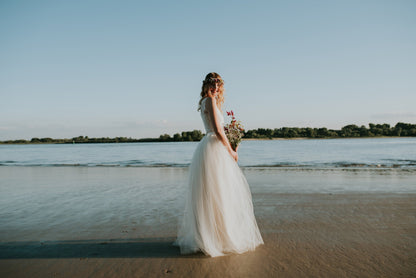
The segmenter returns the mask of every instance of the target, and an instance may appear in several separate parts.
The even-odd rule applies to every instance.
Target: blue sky
[[[216,71],[225,79],[226,99],[224,110],[232,109],[247,129],[299,126],[339,128],[348,124],[416,122],[416,1],[155,1],[12,1],[2,0],[0,6],[0,140],[40,137],[69,138],[81,135],[92,137],[156,137],[163,133],[171,134],[185,130],[204,129],[196,108],[203,79],[207,72]]]

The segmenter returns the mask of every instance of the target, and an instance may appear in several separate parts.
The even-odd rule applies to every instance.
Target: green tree
[[[166,134],[162,134],[164,135],[160,135],[159,140],[159,141],[166,142],[171,140],[171,139],[170,135]]]
[[[181,135],[179,133],[175,133],[173,137],[173,140],[176,141],[182,141]]]
[[[200,141],[202,139],[203,135],[201,131],[199,130],[193,130],[191,136],[194,142],[195,141]]]

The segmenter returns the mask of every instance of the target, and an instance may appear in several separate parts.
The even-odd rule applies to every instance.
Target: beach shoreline
[[[75,239],[48,241],[1,242],[0,277],[7,277],[147,277],[340,277],[413,277],[416,273],[416,231],[415,212],[416,194],[373,193],[359,194],[344,193],[340,194],[299,194],[295,193],[283,194],[258,193],[253,195],[256,215],[265,243],[254,251],[243,254],[212,258],[207,257],[202,254],[180,255],[178,248],[171,246],[175,236],[175,228],[169,224],[161,238],[156,234],[146,237],[130,235],[122,239],[117,233],[105,239],[101,238]],[[134,227],[123,227],[131,232]],[[161,226],[156,229],[161,231],[165,228]]]
[[[183,208],[188,172],[187,167],[137,167],[5,166],[0,168],[0,277],[233,277],[416,277],[416,271],[416,171],[403,169],[303,169],[266,167],[242,169],[250,185],[256,218],[265,243],[252,252],[215,258],[206,257],[202,254],[181,255],[178,248],[172,245]]]

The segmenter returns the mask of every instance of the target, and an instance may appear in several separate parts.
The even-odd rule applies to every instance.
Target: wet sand
[[[174,230],[168,226],[170,236],[164,237],[124,238],[113,237],[106,239],[99,238],[83,240],[3,242],[0,245],[0,277],[416,277],[416,194],[258,194],[255,197],[256,213],[265,244],[255,251],[240,255],[232,255],[216,258],[210,258],[200,254],[181,256],[177,248],[171,245],[174,238]],[[128,232],[135,227],[123,227]]]
[[[252,189],[256,216],[265,244],[254,251],[249,253],[212,258],[199,254],[182,256],[177,247],[172,246],[176,231],[176,220],[172,218],[180,209],[172,199],[184,195],[182,190],[174,191],[187,175],[185,169],[81,168],[18,168],[6,167],[0,169],[2,175],[0,205],[0,277],[416,277],[416,194],[408,188],[414,177],[414,173],[371,171],[347,171],[245,170]],[[300,192],[302,184],[318,184],[319,180],[335,186],[324,186],[317,193],[307,187],[304,194]],[[388,192],[386,184],[407,183],[406,192]],[[367,191],[372,185],[384,182],[384,186],[375,187],[375,191]],[[355,184],[351,192],[344,188]]]

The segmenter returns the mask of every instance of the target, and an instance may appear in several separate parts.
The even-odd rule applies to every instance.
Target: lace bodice
[[[207,111],[205,106],[207,98],[206,98],[202,100],[201,105],[201,117],[204,124],[205,129],[206,133],[213,132],[214,132],[214,122],[213,124],[208,116],[208,111]],[[221,126],[225,125],[224,124],[224,119],[222,114],[215,104],[215,111],[220,122]]]

